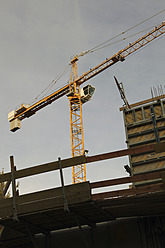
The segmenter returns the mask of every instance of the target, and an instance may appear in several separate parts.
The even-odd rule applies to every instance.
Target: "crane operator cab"
[[[95,91],[95,87],[93,87],[93,86],[89,84],[85,86],[80,90],[81,99],[82,103],[86,103],[87,101],[91,100],[92,97]]]

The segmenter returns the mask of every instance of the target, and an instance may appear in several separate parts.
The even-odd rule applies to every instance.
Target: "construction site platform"
[[[52,231],[61,230],[76,227],[82,228],[84,226],[93,227],[99,223],[115,220],[119,218],[124,218],[142,216],[156,216],[165,215],[165,172],[160,170],[156,172],[152,172],[139,175],[132,176],[95,182],[86,182],[64,186],[59,187],[23,195],[16,195],[15,179],[20,178],[53,170],[58,169],[59,161],[46,164],[20,170],[15,170],[13,157],[11,157],[11,172],[0,176],[0,182],[6,181],[12,183],[13,193],[12,197],[0,200],[0,225],[3,225],[4,230],[0,239],[0,247],[4,248],[17,247],[24,247],[33,241],[35,235],[42,234],[48,237]],[[60,161],[63,169],[83,162],[89,162],[110,157],[116,156],[116,153],[112,153],[90,157],[83,156]],[[110,189],[105,192],[104,187],[118,186],[127,185],[119,190]],[[126,153],[130,153],[129,149],[123,151],[117,152],[118,156]],[[94,189],[100,189],[98,193],[93,193]],[[146,149],[153,149],[153,146],[151,146]]]

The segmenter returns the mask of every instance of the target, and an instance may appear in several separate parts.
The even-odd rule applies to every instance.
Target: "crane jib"
[[[61,97],[68,94],[70,85],[76,83],[76,85],[80,85],[98,74],[116,63],[120,61],[124,61],[126,57],[139,49],[155,39],[165,33],[165,22],[161,22],[163,23],[156,27],[154,29],[126,47],[111,57],[107,59],[92,69],[82,75],[75,80],[48,96],[44,98],[32,105],[28,107],[23,106],[21,109],[9,113],[8,118],[11,123],[16,119],[20,121],[31,116],[41,109],[50,104]],[[15,126],[13,130],[15,131],[18,129],[15,130]],[[77,63],[77,59],[74,63],[76,63]]]
[[[87,72],[88,73],[85,73],[76,80],[79,85],[80,85],[91,78],[109,67],[115,63],[119,61],[123,61],[127,56],[138,50],[142,47],[146,45],[150,42],[155,39],[161,35],[165,33],[165,22],[161,22],[163,23],[157,27],[156,27],[150,32],[146,34],[145,35],[134,42],[128,45],[128,46],[121,50],[116,54],[95,67]],[[118,58],[121,57],[120,59]]]

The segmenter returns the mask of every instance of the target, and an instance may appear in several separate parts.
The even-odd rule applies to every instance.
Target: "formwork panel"
[[[148,123],[147,125],[147,123],[143,123],[143,125],[140,125],[129,128],[128,126],[127,131],[128,135],[132,135],[139,134],[143,132],[151,130],[152,132],[153,128],[153,124],[152,123]]]
[[[151,115],[150,106],[149,108],[148,106],[144,108],[145,114],[145,119],[151,119]]]
[[[143,115],[141,107],[140,109],[135,110],[136,121],[140,121],[143,120]]]
[[[148,104],[129,109],[124,109],[123,112],[127,144],[128,148],[139,147],[143,145],[151,144],[155,144],[158,140],[162,141],[165,140],[165,99],[156,102],[152,102]],[[165,170],[165,152],[159,153],[144,153],[146,152],[140,154],[134,155],[129,158],[132,175],[134,175],[148,172],[150,171]],[[154,111],[154,117],[153,116],[152,107]],[[153,118],[155,119],[156,126],[154,123]]]
[[[156,160],[160,159],[165,158],[165,152],[159,153],[153,153],[155,152],[151,153],[141,154],[136,156],[132,156],[132,164],[134,165],[147,162],[150,161]]]
[[[134,123],[134,119],[133,112],[131,111],[125,114],[126,123],[127,125],[130,124]]]
[[[147,142],[149,142],[155,139],[155,135],[154,133],[151,133],[147,134],[143,134],[135,137],[129,138],[129,145],[132,146],[143,144]]]
[[[150,163],[144,164],[142,164],[138,166],[133,166],[133,173],[134,175],[139,174],[146,173],[152,171],[156,171],[160,170],[159,171],[163,169],[165,169],[165,159],[162,161],[158,161]]]

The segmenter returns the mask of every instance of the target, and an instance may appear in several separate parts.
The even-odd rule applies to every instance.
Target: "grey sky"
[[[0,75],[1,89],[0,93],[1,121],[0,168],[4,168],[5,172],[9,171],[9,156],[14,155],[17,169],[23,168],[55,160],[59,157],[66,158],[71,156],[70,139],[69,106],[67,97],[62,98],[39,112],[34,116],[23,121],[21,130],[15,133],[10,133],[7,113],[23,102],[29,102],[37,96],[67,65],[73,55],[89,49],[131,27],[164,9],[165,5],[164,0],[118,0],[114,1],[110,0],[46,0],[13,0],[0,1],[0,31],[1,35],[0,42],[1,53],[0,58]],[[114,75],[124,83],[127,96],[130,103],[150,98],[150,87],[160,84],[164,85],[164,62],[165,54],[164,43],[165,36],[133,55],[127,58],[125,62],[113,66],[88,82],[97,88],[92,101],[83,106],[83,115],[85,138],[85,148],[89,150],[90,155],[126,148],[122,113],[118,110],[122,103],[113,78]],[[93,181],[126,175],[122,166],[127,162],[127,158],[87,165],[87,179]],[[123,48],[130,42],[136,40],[144,33],[81,58],[78,64],[79,68],[79,75],[103,61],[106,57],[110,57]],[[59,185],[59,173],[48,173],[47,175],[21,180],[20,189],[21,193],[42,189]],[[126,36],[165,21],[165,11],[125,35]],[[72,183],[72,174],[70,168],[64,172],[66,183]],[[60,81],[61,85],[68,81],[69,73]]]

